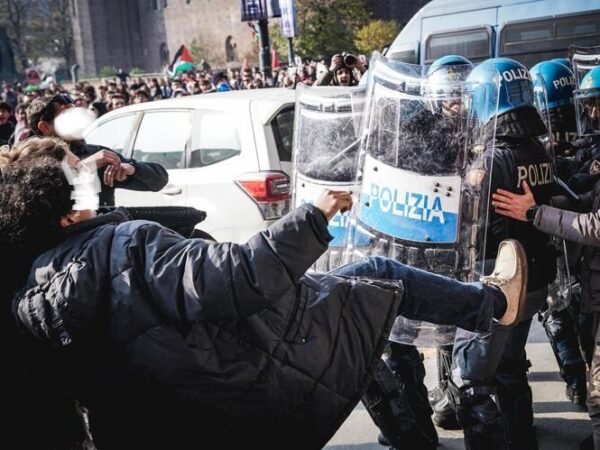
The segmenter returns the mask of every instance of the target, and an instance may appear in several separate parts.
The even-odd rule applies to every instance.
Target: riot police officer
[[[454,129],[454,121],[452,117],[462,113],[457,108],[458,102],[453,102],[451,92],[446,92],[453,82],[464,81],[474,66],[468,59],[458,55],[448,55],[435,60],[428,69],[423,89],[427,91],[421,93],[432,98],[437,94],[444,99],[434,104],[421,105],[411,117],[399,124],[401,129],[419,130],[414,135],[417,139],[420,135],[436,133],[438,146],[423,149],[434,152],[430,156],[415,160],[413,165],[425,173],[436,170],[436,166],[448,166],[456,156],[451,152],[443,149],[453,149],[456,141],[461,139],[459,130]],[[425,374],[422,356],[414,346],[391,342],[389,355],[387,359],[388,366],[393,370],[395,375],[406,388],[407,400],[414,412],[417,423],[432,439],[438,437],[431,419],[432,409],[428,403],[436,404],[436,400],[432,400],[432,396],[436,399],[441,396],[448,376],[439,375],[441,387],[427,396],[427,390],[423,382]],[[437,355],[451,355],[445,346]],[[386,440],[380,438],[380,443],[385,444]],[[438,373],[441,369],[443,363],[438,366]],[[449,361],[448,357],[444,362]]]
[[[563,175],[563,181],[567,182],[563,168],[573,167],[571,142],[577,134],[573,96],[576,81],[572,72],[564,63],[553,60],[539,63],[532,67],[530,71],[535,89],[541,94],[536,102],[541,114],[547,118],[552,135],[550,140],[558,169],[558,176]],[[577,338],[576,322],[579,309],[576,297],[572,296],[571,305],[560,305],[560,298],[550,299],[553,305],[547,305],[540,314],[543,325],[552,347],[562,376],[566,383],[566,396],[572,402],[584,405],[586,396],[586,369]],[[556,279],[566,279],[565,272],[570,276],[571,271],[575,272],[577,264],[573,264],[569,269],[569,256],[578,254],[580,249],[574,244],[564,245],[568,253],[560,262],[557,270],[562,271]],[[550,293],[559,298],[558,292]],[[568,293],[568,288],[563,290]]]
[[[527,378],[529,363],[526,358],[525,348],[532,317],[546,301],[547,286],[555,277],[556,259],[549,237],[538,231],[530,224],[503,217],[490,210],[486,244],[486,259],[495,257],[494,245],[503,238],[512,237],[524,245],[529,263],[527,306],[525,319],[511,330],[498,325],[489,336],[475,337],[470,333],[458,329],[453,352],[453,368],[450,389],[458,418],[465,432],[465,444],[468,449],[494,449],[529,450],[537,448],[533,424],[532,397]],[[501,188],[514,192],[521,192],[523,182],[528,182],[540,204],[547,203],[554,189],[553,164],[538,137],[546,133],[546,128],[533,104],[533,88],[529,72],[521,63],[505,58],[496,58],[485,61],[472,71],[467,81],[475,83],[495,83],[499,76],[499,106],[495,116],[482,107],[477,118],[482,127],[488,128],[486,148],[495,150],[486,153],[487,164],[493,164],[491,191]],[[505,423],[492,397],[495,393],[507,421]],[[479,102],[476,94],[472,100],[476,109]],[[508,440],[505,430],[507,424]]]
[[[437,356],[438,386],[428,393],[428,398],[434,412],[433,420],[435,424],[445,429],[455,429],[459,428],[455,413],[450,404],[450,400],[447,398],[446,393],[452,360],[452,345],[443,345],[436,348]],[[438,59],[432,63],[427,72],[428,86],[435,88],[436,85],[443,86],[447,86],[448,80],[453,81],[466,80],[474,65],[465,57],[458,55],[448,55]],[[452,109],[452,105],[443,100],[437,109],[447,116],[455,113]]]
[[[580,197],[574,206],[585,214],[540,205],[538,198],[527,189],[524,195],[517,195],[502,191],[494,194],[494,205],[499,213],[523,221],[529,221],[540,230],[584,245],[582,280],[582,310],[592,316],[592,335],[594,339],[587,404],[593,427],[593,436],[582,443],[581,449],[600,448],[600,327],[600,297],[596,288],[600,274],[597,268],[597,262],[600,258],[600,177],[596,174],[587,174],[595,180],[594,189]],[[600,67],[595,67],[583,78],[579,90],[575,91],[575,102],[577,111],[578,131],[581,136],[597,142],[600,137]]]

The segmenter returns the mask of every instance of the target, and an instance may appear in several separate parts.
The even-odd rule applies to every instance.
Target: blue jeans
[[[362,277],[367,278],[402,280],[404,287],[404,296],[397,313],[409,319],[424,321],[441,325],[455,325],[463,329],[479,333],[489,332],[491,327],[495,304],[503,304],[504,296],[499,289],[480,283],[466,283],[409,266],[387,258],[379,257],[368,257],[333,270],[331,273],[337,275]]]

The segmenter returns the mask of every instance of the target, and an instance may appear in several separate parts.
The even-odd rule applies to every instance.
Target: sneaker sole
[[[504,326],[512,326],[520,322],[525,313],[526,306],[526,302],[525,300],[527,292],[528,266],[526,255],[522,244],[516,240],[512,239],[508,239],[501,242],[513,245],[517,258],[517,266],[516,268],[517,272],[521,270],[523,281],[524,279],[523,285],[518,300],[517,311],[514,318],[509,322],[502,320],[498,322]]]

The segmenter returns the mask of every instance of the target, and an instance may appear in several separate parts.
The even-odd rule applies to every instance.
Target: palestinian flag
[[[170,76],[173,77],[177,76],[180,73],[193,69],[193,59],[188,49],[183,45],[182,45],[176,53],[172,62],[167,69]]]

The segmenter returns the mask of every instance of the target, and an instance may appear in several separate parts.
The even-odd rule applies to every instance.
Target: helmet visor
[[[527,105],[532,105],[534,100],[532,83],[528,80],[515,80],[509,83],[506,83],[506,100],[508,109],[512,109]]]
[[[600,88],[588,89],[575,91],[575,104],[577,119],[578,132],[580,136],[600,135]]]

